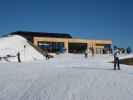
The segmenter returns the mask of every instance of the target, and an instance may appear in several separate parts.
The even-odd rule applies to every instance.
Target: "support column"
[[[87,48],[88,52],[91,46],[91,42],[87,42]]]
[[[38,46],[38,42],[37,39],[33,38],[33,44],[36,46]]]
[[[94,54],[96,54],[96,41],[94,39],[93,44]]]
[[[68,45],[68,41],[66,41],[68,40],[64,41],[64,48],[66,49],[66,53],[68,53],[68,48],[69,50]]]

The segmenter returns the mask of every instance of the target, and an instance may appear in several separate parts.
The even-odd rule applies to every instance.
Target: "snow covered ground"
[[[0,63],[0,100],[132,100],[133,98],[133,66],[121,65],[122,70],[118,70],[114,71],[113,68],[113,64],[111,63],[106,63],[111,60],[112,60],[112,57],[107,55],[101,56],[90,57],[86,59],[85,59],[83,55],[62,54],[54,58],[47,61],[46,60],[42,61],[30,62],[24,62],[19,64],[15,62],[7,63]]]

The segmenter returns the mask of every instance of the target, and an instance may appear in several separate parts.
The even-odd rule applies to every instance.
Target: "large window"
[[[64,48],[64,43],[62,42],[39,42],[38,44],[41,49],[46,50],[49,52],[55,52],[53,53],[59,52],[63,52]]]

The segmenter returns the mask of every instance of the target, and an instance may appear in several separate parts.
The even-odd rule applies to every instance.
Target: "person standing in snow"
[[[84,53],[85,58],[89,57],[88,56],[88,50],[86,49]]]
[[[24,45],[24,58],[26,54],[26,45]]]
[[[92,46],[91,49],[92,56],[94,56],[94,52],[95,54],[94,49]]]
[[[20,52],[17,53],[18,62],[21,63],[20,54]]]
[[[46,51],[48,50],[44,51],[44,55],[47,61],[49,58],[48,51]]]
[[[119,71],[120,69],[120,62],[119,57],[120,53],[118,49],[114,51],[114,70],[116,70],[116,65],[118,68]]]

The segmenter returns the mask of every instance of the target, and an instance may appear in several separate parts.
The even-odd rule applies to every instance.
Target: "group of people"
[[[116,66],[119,71],[120,69],[120,59],[119,61],[120,52],[117,48],[116,51],[115,49],[113,54],[114,58],[114,70],[116,70]],[[86,49],[84,53],[85,58],[89,57],[88,56],[89,51]],[[95,49],[91,50],[92,54],[93,57],[94,55],[94,50]]]

